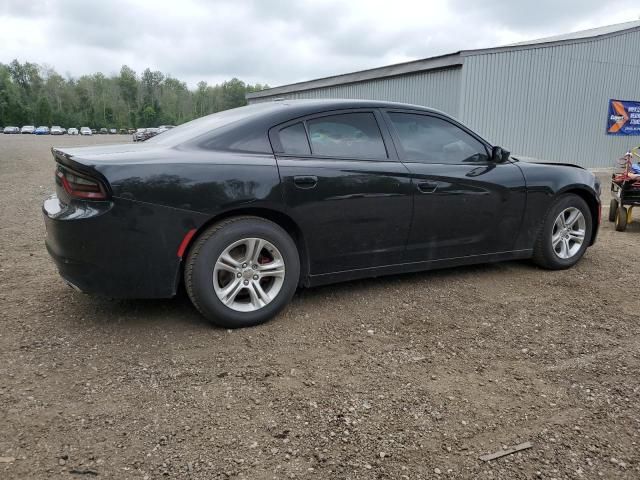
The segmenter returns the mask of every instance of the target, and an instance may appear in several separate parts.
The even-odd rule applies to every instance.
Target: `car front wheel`
[[[191,249],[185,265],[185,283],[188,294],[196,308],[208,319],[215,324],[227,328],[236,328],[254,326],[269,320],[288,304],[297,287],[300,274],[300,263],[296,244],[285,230],[273,222],[257,217],[235,217],[223,221],[211,227],[200,235]]]
[[[592,231],[592,217],[588,206],[582,198],[574,194],[565,194],[558,198],[550,209],[544,221],[534,248],[533,259],[535,263],[544,268],[557,270],[569,268],[577,263],[584,254],[590,242]]]

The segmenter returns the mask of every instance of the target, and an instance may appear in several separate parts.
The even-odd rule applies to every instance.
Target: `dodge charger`
[[[444,113],[424,107],[387,102],[346,100],[300,100],[263,103],[229,110],[197,119],[141,143],[54,149],[56,194],[43,202],[47,248],[64,280],[78,291],[118,298],[172,298],[182,285],[196,308],[213,323],[230,328],[256,325],[273,317],[289,302],[297,289],[346,280],[488,262],[529,259],[546,270],[571,268],[595,241],[600,218],[599,184],[592,173],[575,165],[525,162],[515,158]]]

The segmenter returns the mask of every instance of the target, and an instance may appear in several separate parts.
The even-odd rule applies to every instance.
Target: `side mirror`
[[[497,163],[502,163],[507,162],[510,156],[510,152],[506,150],[499,146],[493,146],[491,154],[492,158],[492,162],[493,161]]]

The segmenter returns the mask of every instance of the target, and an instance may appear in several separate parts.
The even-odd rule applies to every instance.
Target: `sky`
[[[107,75],[116,74],[124,63],[140,73],[147,67],[186,81],[191,88],[202,80],[212,84],[236,77],[248,83],[265,83],[274,86],[418,59],[463,50],[496,46],[579,30],[640,19],[640,0],[335,0],[67,0],[0,0],[0,63],[7,63],[14,59],[33,62],[53,68],[61,74],[75,77],[100,71]]]

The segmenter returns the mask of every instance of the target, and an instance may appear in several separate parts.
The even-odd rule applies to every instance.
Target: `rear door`
[[[289,214],[303,230],[310,260],[310,274],[317,275],[356,269],[364,269],[401,262],[409,231],[412,206],[411,178],[407,169],[398,159],[386,128],[380,128],[383,121],[380,113],[372,109],[359,109],[328,112],[295,120],[271,129],[270,137],[277,159],[285,201]]]
[[[401,159],[411,173],[414,198],[414,211],[411,230],[407,246],[407,262],[446,259],[511,251],[520,228],[526,200],[525,180],[520,168],[511,162],[497,163],[490,159],[489,147],[484,141],[462,126],[443,116],[413,111],[385,111],[385,118],[388,122]]]

